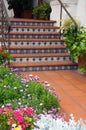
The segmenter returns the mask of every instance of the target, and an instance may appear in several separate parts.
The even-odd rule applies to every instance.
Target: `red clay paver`
[[[52,87],[56,89],[56,94],[60,96],[60,101],[61,99],[60,103],[63,111],[67,113],[68,115],[72,113],[72,115],[73,113],[76,120],[77,120],[81,118],[85,120],[86,120],[86,75],[83,75],[79,73],[76,71],[71,70],[65,71],[67,70],[63,70],[59,71],[44,71],[28,72],[24,73],[26,72],[21,73],[26,76],[27,76],[28,79],[29,74],[33,74],[35,77],[35,75],[39,76],[41,81],[48,81],[51,86]]]

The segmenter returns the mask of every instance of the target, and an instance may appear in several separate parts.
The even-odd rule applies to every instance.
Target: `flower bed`
[[[28,80],[24,77],[21,77],[21,75],[15,73],[14,70],[10,70],[8,67],[1,65],[0,68],[0,108],[1,106],[0,113],[0,130],[68,130],[86,130],[86,123],[81,120],[80,120],[76,122],[73,117],[72,115],[69,121],[65,121],[64,115],[59,115],[58,111],[60,107],[59,102],[54,89],[52,89],[47,81],[41,83],[38,76],[29,75],[29,79]]]
[[[58,100],[58,99],[54,93],[54,91],[49,88],[48,83],[44,82],[45,83],[41,83],[39,80],[39,77],[35,76],[35,77],[30,75],[30,76],[29,80],[27,80],[14,72],[13,72],[7,67],[1,66],[0,69],[0,100],[0,107],[4,106],[7,107],[12,107],[14,109],[24,107],[32,107],[35,111],[35,113],[39,114],[44,112],[42,111],[48,111],[52,109],[53,107],[58,109],[60,106]]]

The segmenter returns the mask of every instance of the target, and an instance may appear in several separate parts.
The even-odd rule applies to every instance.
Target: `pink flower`
[[[27,108],[26,112],[27,112],[28,115],[33,116],[34,114],[34,112],[32,108]]]
[[[13,115],[16,117],[21,116],[21,115],[20,111],[14,111]]]
[[[24,123],[24,121],[23,117],[20,116],[16,117],[16,118],[19,124]]]
[[[0,113],[4,112],[3,111],[2,107],[1,109],[0,107]]]

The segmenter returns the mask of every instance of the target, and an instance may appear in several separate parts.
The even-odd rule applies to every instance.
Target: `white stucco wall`
[[[7,0],[3,0],[6,8],[7,10],[8,15],[9,17],[13,17],[14,15],[13,10],[8,10],[8,5]]]
[[[78,0],[77,11],[77,16],[80,21],[81,26],[85,26],[86,28],[86,0]]]
[[[60,13],[61,7],[59,2],[57,1],[59,0],[51,0],[50,5],[51,3],[52,11],[50,18],[52,20],[56,20],[58,25],[59,25],[60,19],[59,21],[60,17]],[[66,8],[70,13],[71,15],[75,17],[76,16],[77,6],[78,0],[62,0],[63,3]],[[62,19],[69,18],[69,17],[64,10],[63,8],[62,10]]]

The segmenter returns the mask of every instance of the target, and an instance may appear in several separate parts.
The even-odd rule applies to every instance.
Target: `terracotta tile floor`
[[[61,100],[60,103],[63,111],[67,113],[68,115],[72,113],[73,113],[76,120],[81,118],[85,120],[86,120],[86,75],[79,74],[77,71],[67,70],[69,71],[60,70],[62,71],[41,71],[31,72],[21,73],[24,75],[28,77],[29,74],[33,74],[35,76],[39,76],[41,81],[48,81],[51,87],[55,88],[56,89],[56,93],[59,95]]]

